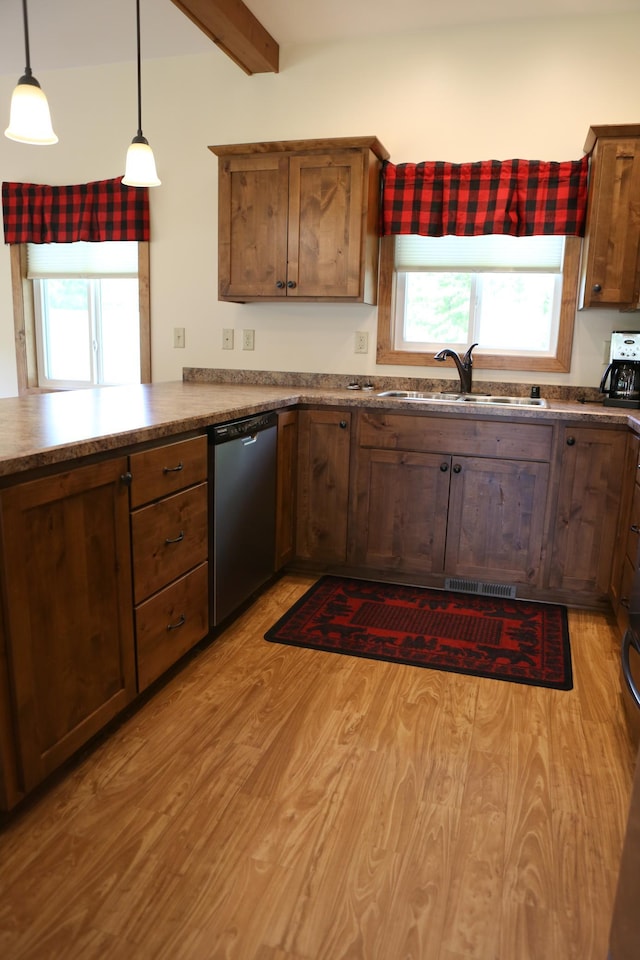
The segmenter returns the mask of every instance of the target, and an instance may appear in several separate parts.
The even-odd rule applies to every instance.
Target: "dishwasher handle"
[[[253,435],[245,437],[241,437],[241,442],[243,446],[248,446],[257,443],[257,434],[254,433]]]

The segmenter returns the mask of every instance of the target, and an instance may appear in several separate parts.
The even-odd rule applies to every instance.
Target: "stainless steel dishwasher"
[[[274,575],[275,555],[277,437],[277,413],[271,412],[214,426],[209,429],[210,486],[211,504],[211,559],[212,580],[210,593],[211,625],[216,627]]]

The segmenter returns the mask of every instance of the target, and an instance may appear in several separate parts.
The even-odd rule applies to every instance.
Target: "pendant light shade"
[[[53,131],[47,99],[37,80],[32,74],[30,63],[29,41],[27,7],[27,0],[23,0],[23,15],[26,63],[25,72],[14,89],[11,102],[9,126],[4,132],[8,138],[19,142],[38,145],[47,145],[57,143],[59,139]]]
[[[122,182],[131,186],[156,186],[162,182],[158,179],[153,152],[144,136],[136,136],[127,150],[125,175]]]
[[[157,174],[153,152],[142,132],[141,81],[140,23],[140,0],[136,0],[137,57],[137,82],[138,126],[137,133],[127,151],[125,174],[121,182],[127,185],[137,187],[150,187],[160,185],[160,181]]]

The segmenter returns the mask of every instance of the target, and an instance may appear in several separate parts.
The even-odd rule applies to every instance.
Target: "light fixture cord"
[[[26,65],[25,70],[25,76],[31,77],[32,73],[30,63],[29,35],[28,26],[27,0],[22,0],[25,46]]]
[[[141,62],[140,39],[140,0],[136,0],[137,41],[137,74],[138,96],[138,126],[137,135],[142,138],[142,122],[141,93]]]

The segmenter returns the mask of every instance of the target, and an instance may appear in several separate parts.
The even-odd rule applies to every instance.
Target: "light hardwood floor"
[[[313,581],[289,576],[279,582],[213,644],[197,654],[141,708],[73,764],[34,801],[4,823],[0,836],[0,957],[8,960],[398,960],[604,960],[633,763],[618,693],[617,633],[608,617],[577,611],[570,613],[575,690],[563,692],[304,650],[264,642],[263,633]]]

